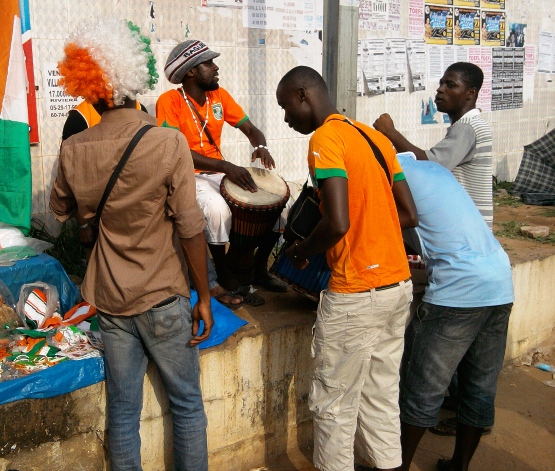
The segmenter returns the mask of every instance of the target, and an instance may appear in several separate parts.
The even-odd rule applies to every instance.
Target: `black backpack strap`
[[[383,169],[385,173],[390,186],[392,185],[390,171],[386,163],[383,155],[380,149],[373,142],[366,133],[356,126],[349,120],[347,118],[343,119],[333,118],[330,120],[337,120],[348,123],[356,129],[365,139],[368,143],[372,150],[376,159],[380,165]]]
[[[145,125],[136,133],[130,142],[113,172],[108,182],[97,209],[95,217],[95,225],[99,224],[101,215],[105,204],[123,168],[137,144],[146,132],[150,129],[156,126],[150,125]]]

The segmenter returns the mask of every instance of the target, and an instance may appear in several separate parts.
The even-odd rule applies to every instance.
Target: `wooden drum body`
[[[230,208],[232,215],[232,225],[230,233],[230,243],[242,249],[253,249],[258,247],[264,235],[270,231],[279,217],[289,198],[290,194],[289,187],[281,177],[264,169],[248,167],[247,168],[259,190],[254,193],[242,189],[226,176],[222,179],[220,186],[220,193]]]

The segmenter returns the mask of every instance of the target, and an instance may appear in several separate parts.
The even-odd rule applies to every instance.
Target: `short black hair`
[[[321,89],[327,93],[327,86],[322,76],[315,70],[307,66],[297,66],[285,74],[280,81],[279,85],[289,84],[297,87]]]
[[[456,72],[461,74],[463,80],[469,88],[476,88],[477,92],[479,92],[483,83],[484,77],[483,73],[480,67],[472,63],[466,62],[456,62],[449,66],[446,71]]]

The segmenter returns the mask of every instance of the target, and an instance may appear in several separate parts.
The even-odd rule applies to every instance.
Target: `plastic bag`
[[[41,328],[44,324],[46,320],[50,318],[59,307],[59,295],[56,286],[41,282],[25,284],[21,287],[17,308],[17,312],[21,317],[25,319],[28,325],[33,328]]]
[[[11,293],[4,283],[0,279],[0,338],[4,338],[8,336],[11,330],[15,328],[24,326],[23,320],[17,313],[14,299]]]
[[[27,237],[17,228],[0,222],[0,263],[10,262],[20,260],[38,255],[44,251],[52,247],[51,243],[37,239]]]

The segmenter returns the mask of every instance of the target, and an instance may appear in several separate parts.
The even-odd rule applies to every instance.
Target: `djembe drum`
[[[240,249],[254,249],[258,247],[264,235],[270,231],[279,217],[289,198],[290,194],[289,187],[281,177],[264,169],[248,167],[247,168],[259,190],[254,193],[243,189],[234,183],[226,176],[222,180],[220,186],[220,193],[230,208],[232,216],[232,224],[229,239],[231,244]]]

